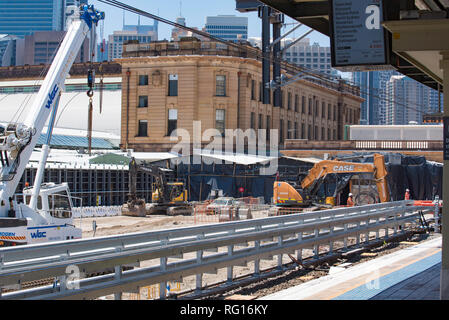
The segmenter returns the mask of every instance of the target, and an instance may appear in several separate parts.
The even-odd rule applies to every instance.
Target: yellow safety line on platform
[[[386,272],[382,273],[379,277],[375,279],[370,279],[373,281],[382,278],[382,277],[392,273],[414,263],[424,259],[435,254],[436,253],[441,251],[441,249],[437,249],[422,257],[413,260],[404,265],[402,265]],[[366,281],[363,281],[359,282],[355,285],[349,288],[344,290],[337,294],[335,294],[329,297],[330,298],[322,299],[323,300],[331,300],[348,292],[364,284],[365,282]]]

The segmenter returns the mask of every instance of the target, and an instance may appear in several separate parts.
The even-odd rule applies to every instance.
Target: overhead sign
[[[342,71],[362,71],[386,69],[392,69],[389,63],[387,54],[389,46],[386,40],[387,34],[382,25],[383,17],[383,7],[382,0],[331,0],[331,7],[330,23],[331,31],[332,66]]]
[[[257,11],[259,6],[264,5],[264,4],[256,0],[236,0],[236,10],[240,12],[244,12]]]

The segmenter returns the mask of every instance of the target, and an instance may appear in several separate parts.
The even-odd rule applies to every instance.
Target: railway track
[[[259,276],[255,277],[251,274],[234,277],[233,283],[223,281],[207,286],[200,292],[194,289],[172,294],[167,297],[167,300],[214,299],[222,299],[232,294],[258,296],[257,292],[271,293],[285,289],[285,287],[297,285],[301,283],[319,278],[328,274],[331,266],[336,263],[354,262],[354,264],[368,261],[380,255],[388,254],[406,247],[406,245],[400,245],[401,241],[410,240],[418,235],[418,242],[427,238],[428,234],[425,230],[416,228],[411,228],[408,232],[363,247],[358,246],[353,243],[349,246],[347,252],[335,252],[332,256],[327,253],[319,255],[318,258],[312,256],[304,258],[301,264],[293,257],[289,255],[292,261],[283,265],[281,271],[278,267],[273,267],[261,270]],[[366,257],[362,257],[361,254],[366,252],[377,251],[376,256]],[[289,281],[289,285],[284,283]]]

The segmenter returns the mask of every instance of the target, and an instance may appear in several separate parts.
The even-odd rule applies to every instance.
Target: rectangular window
[[[226,76],[224,75],[217,75],[216,78],[216,96],[226,96]]]
[[[178,75],[174,74],[170,74],[169,77],[168,96],[178,96]]]
[[[306,112],[305,113],[306,100],[305,96],[302,96],[302,113],[305,114]]]
[[[319,139],[318,136],[318,128],[316,125],[314,128],[314,140],[318,140]]]
[[[262,102],[263,98],[263,89],[262,82],[259,82],[259,102]]]
[[[280,90],[280,107],[283,108],[284,108],[285,105],[284,92],[283,90]]]
[[[321,129],[321,140],[326,140],[325,133],[325,129],[323,126]]]
[[[303,124],[302,123],[301,130],[301,139],[305,139],[306,138],[305,133],[305,126],[307,125]]]
[[[331,120],[331,106],[332,105],[328,104],[328,115],[327,119],[330,120]]]
[[[313,108],[312,104],[312,100],[313,99],[309,98],[309,105],[308,114],[311,115],[312,115],[312,106]]]
[[[258,121],[258,129],[263,129],[263,115],[261,114],[259,114]]]
[[[178,111],[177,109],[169,109],[168,112],[168,120],[167,131],[167,135],[169,136],[171,135],[173,131],[177,129]]]
[[[255,129],[255,113],[253,112],[251,112],[250,119],[250,127],[251,129]]]
[[[291,137],[291,121],[288,121],[287,124],[287,138],[290,139],[291,139],[292,135]]]
[[[307,136],[310,141],[312,138],[312,127],[309,123],[308,128]]]
[[[225,110],[223,109],[217,109],[216,112],[216,129],[220,132],[223,137],[225,133]]]
[[[148,106],[148,96],[139,96],[139,103],[138,107],[141,108],[149,107]]]
[[[288,92],[288,99],[287,106],[288,110],[291,110],[292,96],[291,92]]]
[[[325,118],[325,111],[326,107],[325,102],[322,102],[322,110],[321,117],[324,118]]]
[[[336,121],[336,107],[334,104],[333,111],[333,121]]]
[[[266,127],[267,141],[270,141],[270,134],[271,120],[270,116],[266,116]]]
[[[148,121],[146,120],[139,120],[138,125],[138,132],[137,136],[140,137],[147,137],[148,135],[148,130],[147,132],[148,126]]]
[[[280,129],[279,133],[280,131],[279,136],[280,142],[281,144],[284,140],[284,122],[281,118],[280,123]]]
[[[299,96],[297,95],[295,95],[295,112],[298,112],[299,104]]]
[[[148,85],[148,75],[139,75],[139,86],[144,86]]]
[[[256,100],[256,95],[255,88],[256,90],[255,86],[256,88],[255,80],[251,80],[251,100]]]

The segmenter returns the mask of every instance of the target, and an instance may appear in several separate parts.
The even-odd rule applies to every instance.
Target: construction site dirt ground
[[[76,227],[81,227],[83,238],[90,238],[94,236],[93,229],[93,221],[95,221],[97,228],[95,233],[95,237],[123,234],[148,231],[169,229],[214,223],[218,223],[218,217],[213,215],[189,216],[177,216],[155,215],[141,217],[120,216],[87,218],[78,218],[74,220]],[[268,211],[255,211],[252,213],[254,218],[259,218],[268,217]]]
[[[83,238],[89,238],[93,236],[92,224],[94,220],[97,226],[95,237],[150,231],[179,228],[218,222],[217,217],[167,216],[133,217],[122,216],[110,217],[82,218],[75,221],[76,226],[80,226],[83,232]],[[279,275],[242,287],[234,289],[223,295],[218,295],[208,298],[219,299],[234,294],[249,295],[255,297],[261,297],[328,274],[327,268],[303,269],[297,268],[285,272]],[[359,257],[345,262],[358,263],[405,248],[413,243],[389,243],[380,248],[371,250],[375,255],[368,257]],[[122,299],[127,300],[159,299],[159,284],[141,288],[139,293],[123,293]],[[170,283],[172,294],[195,289],[196,283],[196,276],[184,277],[181,283]],[[210,285],[226,281],[227,277],[227,268],[217,270],[217,274],[204,274],[202,280],[203,286]],[[254,262],[249,262],[246,266],[237,266],[233,268],[234,277],[252,274],[254,267]],[[274,256],[272,260],[260,260],[260,270],[278,267],[278,256]],[[158,265],[160,260],[141,261],[140,267],[146,267]],[[314,255],[313,249],[304,249],[302,253],[304,258]],[[268,212],[257,212],[252,215],[256,218],[268,217]],[[293,263],[288,255],[282,255],[282,264]],[[196,259],[196,252],[184,254],[184,259]],[[319,253],[325,253],[330,249],[327,245],[319,246]],[[413,238],[416,244],[429,236]],[[337,241],[334,245],[335,250],[344,245]],[[348,245],[355,244],[355,239],[348,239]],[[225,252],[227,248],[218,248],[218,252]],[[235,246],[235,250],[243,249],[245,246]],[[113,299],[112,294],[102,299]],[[215,253],[205,251],[204,256]],[[383,237],[383,229],[379,235]],[[374,238],[373,232],[369,238]],[[250,241],[249,246],[254,245]]]

